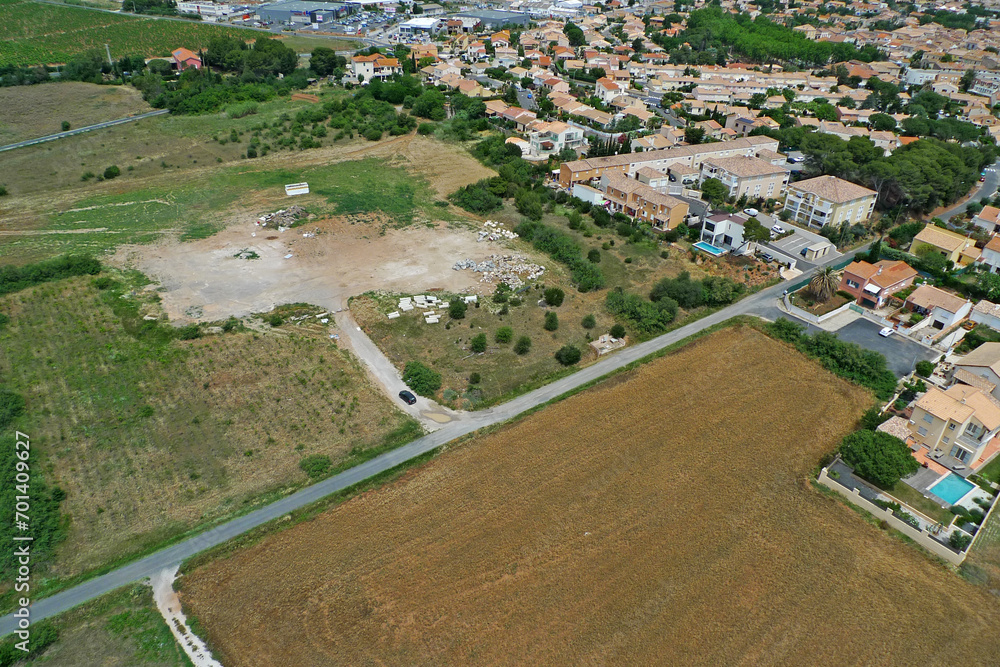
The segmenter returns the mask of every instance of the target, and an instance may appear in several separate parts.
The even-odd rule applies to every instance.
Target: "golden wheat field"
[[[204,565],[182,578],[184,605],[198,618],[225,665],[497,664],[763,664],[994,665],[1000,650],[996,627],[1000,602],[813,488],[807,478],[821,456],[835,446],[871,400],[865,392],[834,377],[789,347],[747,327],[722,330],[672,354],[450,451],[394,482],[222,559]]]

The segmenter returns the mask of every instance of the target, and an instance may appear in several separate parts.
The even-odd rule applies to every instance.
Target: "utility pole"
[[[109,44],[105,44],[106,49],[107,57],[109,64],[109,65],[113,65],[112,57],[111,56]]]

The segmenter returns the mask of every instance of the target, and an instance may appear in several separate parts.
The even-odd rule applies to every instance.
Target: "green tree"
[[[585,45],[585,36],[583,30],[581,29],[570,21],[567,21],[563,29],[563,32],[566,36],[569,42],[570,46],[577,47]]]
[[[513,339],[513,329],[507,325],[499,328],[495,333],[494,338],[496,343],[501,344],[509,344]]]
[[[581,326],[586,329],[590,330],[596,328],[596,317],[592,314],[588,314],[582,318],[581,322]]]
[[[555,331],[558,329],[559,325],[558,317],[556,313],[552,311],[548,311],[545,315],[544,323],[543,328],[547,331]]]
[[[614,338],[619,339],[623,339],[626,335],[626,331],[624,326],[620,324],[616,323],[611,327],[610,331],[610,335]]]
[[[459,320],[465,317],[467,309],[467,305],[463,299],[456,297],[449,302],[449,316],[453,319]]]
[[[684,134],[685,142],[692,145],[701,144],[705,138],[705,131],[703,128],[690,125],[684,129]]]
[[[515,353],[521,356],[528,354],[531,350],[532,344],[530,337],[522,335],[524,336],[519,337],[513,348]]]
[[[104,170],[103,175],[105,179],[110,180],[115,178],[119,176],[121,172],[118,166],[113,165],[108,167]]]
[[[717,178],[712,177],[705,180],[701,185],[701,190],[704,198],[709,202],[712,207],[718,207],[729,197],[729,189]]]
[[[920,466],[905,443],[898,438],[887,433],[867,430],[861,430],[848,435],[844,439],[839,450],[844,461],[854,469],[856,473],[865,479],[883,488],[892,487],[903,477],[916,472]]]
[[[810,291],[817,301],[825,301],[829,300],[837,289],[840,282],[835,269],[830,266],[826,266],[816,273],[810,281],[809,286]]]
[[[425,365],[418,361],[411,361],[406,364],[404,368],[403,381],[415,392],[420,395],[427,397],[433,397],[436,391],[440,389],[442,382],[441,375]]]
[[[582,356],[581,351],[576,347],[572,345],[566,345],[558,350],[555,354],[555,357],[559,363],[565,366],[569,366],[578,363]]]
[[[487,338],[485,333],[479,333],[472,338],[470,342],[470,348],[473,353],[483,353],[486,351],[488,344]]]
[[[543,292],[543,298],[546,304],[553,307],[557,307],[563,304],[565,295],[564,291],[557,287],[548,287]]]
[[[594,264],[600,263],[601,259],[601,254],[599,250],[595,248],[588,251],[587,257],[588,261]]]
[[[895,119],[890,115],[883,113],[875,113],[870,118],[870,126],[873,130],[880,131],[895,131],[897,126]]]

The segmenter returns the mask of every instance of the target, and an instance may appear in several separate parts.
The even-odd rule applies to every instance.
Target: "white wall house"
[[[726,250],[739,249],[744,243],[743,233],[744,229],[743,224],[744,220],[728,214],[720,214],[707,217],[702,225],[700,239],[716,247]]]

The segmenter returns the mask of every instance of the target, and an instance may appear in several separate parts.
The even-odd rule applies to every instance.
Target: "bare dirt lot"
[[[467,291],[478,285],[475,274],[451,269],[455,261],[469,257],[481,261],[496,248],[494,243],[477,243],[475,234],[462,227],[416,225],[400,229],[388,229],[380,236],[380,225],[342,218],[319,221],[280,233],[275,229],[257,227],[247,220],[207,239],[185,243],[173,241],[147,246],[127,246],[118,251],[118,261],[134,266],[163,284],[163,306],[172,321],[182,323],[192,319],[188,314],[193,307],[201,309],[201,318],[208,321],[266,311],[281,303],[305,302],[331,309],[346,307],[348,298],[372,289]],[[257,253],[260,259],[238,260],[235,255],[246,248]],[[302,234],[319,232],[309,239]]]
[[[76,128],[147,112],[152,110],[135,88],[121,86],[105,86],[80,82],[63,82],[57,83],[0,88],[0,146],[63,131],[60,123],[66,121]]]
[[[994,664],[1000,648],[994,625],[1000,602],[811,487],[806,478],[816,463],[852,426],[870,399],[866,393],[826,372],[793,350],[749,328],[728,329],[443,455],[398,481],[190,573],[183,580],[182,602],[199,618],[223,663],[244,665],[423,664]]]

